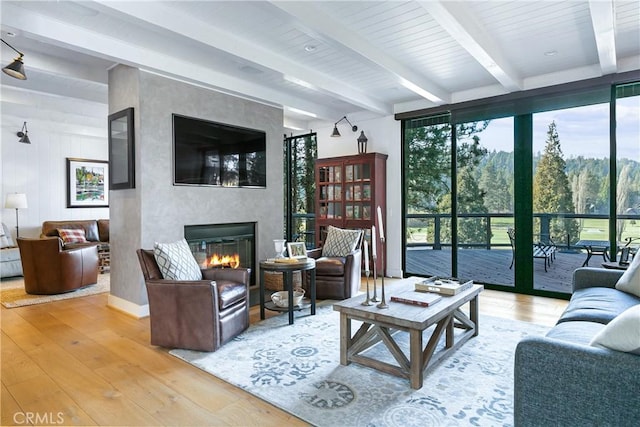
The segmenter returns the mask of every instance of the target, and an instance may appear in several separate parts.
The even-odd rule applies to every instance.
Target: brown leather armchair
[[[359,243],[354,250],[345,257],[322,257],[322,248],[313,249],[308,251],[307,256],[316,259],[316,297],[319,299],[332,299],[341,300],[350,298],[358,293],[361,283],[361,269],[362,253],[361,249],[362,237]]]
[[[49,237],[40,239],[18,238],[17,240],[21,258],[26,292],[30,294],[57,294],[71,291],[97,283],[98,267],[98,254],[96,246],[78,248],[63,250],[61,240],[57,237]]]
[[[163,279],[152,250],[137,249],[137,253],[147,289],[150,314],[151,344],[169,348],[178,348],[202,351],[214,351],[249,327],[249,292],[250,270],[241,268],[235,269],[202,269],[203,280],[195,281],[176,281]]]

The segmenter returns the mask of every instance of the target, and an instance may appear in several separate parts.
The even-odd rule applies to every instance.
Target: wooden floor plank
[[[5,426],[15,425],[20,424],[23,411],[9,390],[8,390],[3,383],[0,388],[0,425]]]
[[[136,319],[107,307],[107,294],[92,296],[12,309],[0,308],[0,321],[2,345],[0,375],[2,382],[1,425],[14,425],[13,415],[26,411],[45,413],[64,412],[64,425],[163,425],[278,426],[282,425],[303,426],[307,424],[293,416],[263,401],[168,354],[168,350],[149,345],[149,319]],[[480,313],[548,325],[553,325],[566,305],[566,301],[485,290],[480,296]],[[250,314],[251,323],[259,322],[259,307],[251,307]],[[392,288],[394,279],[385,279],[385,284]],[[283,315],[267,311],[267,317]]]
[[[140,366],[121,361],[117,363],[105,366],[96,370],[98,374],[131,400],[136,402],[146,411],[155,417],[158,424],[181,425],[224,425],[223,420],[218,415],[200,406],[149,374]]]
[[[20,404],[22,413],[32,416],[37,416],[41,421],[37,424],[52,425],[58,424],[73,425],[96,425],[95,420],[84,411],[79,403],[78,403],[56,383],[55,383],[50,375],[46,374],[6,387]]]
[[[27,356],[23,350],[18,347],[12,339],[3,332],[0,336],[1,344],[1,350],[0,357],[3,362],[1,376],[2,380],[2,384],[12,385],[16,383],[31,379],[45,374],[43,370]]]

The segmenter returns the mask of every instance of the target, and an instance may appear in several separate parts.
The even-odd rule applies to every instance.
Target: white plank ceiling
[[[640,69],[640,4],[637,0],[499,1],[230,1],[1,1],[0,6],[2,38],[23,52],[28,81],[21,81],[2,75],[1,84],[106,103],[108,68],[121,63],[284,108],[285,120],[302,123],[312,118],[306,112],[329,122],[351,114],[384,115]],[[11,61],[16,53],[2,45],[3,66]]]

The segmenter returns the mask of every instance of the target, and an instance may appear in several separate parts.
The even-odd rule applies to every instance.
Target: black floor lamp
[[[19,236],[18,213],[18,209],[27,209],[27,201],[26,194],[22,193],[12,193],[7,195],[5,204],[5,208],[12,209],[16,209],[16,238],[20,237]]]

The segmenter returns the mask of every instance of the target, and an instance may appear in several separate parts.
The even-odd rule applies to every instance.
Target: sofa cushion
[[[247,289],[245,284],[234,282],[227,280],[216,280],[216,285],[218,289],[218,296],[219,310],[223,310],[238,302],[246,299]]]
[[[3,262],[20,261],[20,255],[19,248],[17,247],[13,247],[9,248],[5,248],[1,250],[0,251],[0,262]]]
[[[65,244],[70,243],[82,243],[87,242],[84,229],[58,229],[58,234]]]
[[[640,304],[628,309],[615,318],[598,333],[591,342],[591,345],[609,348],[614,350],[633,353],[640,355]]]
[[[164,279],[173,280],[202,280],[202,273],[200,268],[191,252],[186,240],[184,239],[171,243],[155,243],[154,248],[154,257],[162,274]]]
[[[627,309],[635,305],[640,304],[640,297],[635,296],[612,288],[593,287],[589,288],[580,289],[574,292],[568,305],[558,322],[559,323],[570,321],[588,321],[606,324]]]
[[[615,286],[615,288],[621,291],[629,293],[634,295],[640,297],[640,255],[636,254],[631,263],[623,274],[618,280]]]
[[[316,260],[316,275],[321,276],[336,276],[340,277],[344,276],[345,272],[345,263],[346,261],[344,257],[334,257],[330,258],[322,257]]]
[[[42,237],[48,236],[59,237],[58,229],[83,229],[85,232],[85,238],[89,241],[95,242],[99,241],[97,221],[95,220],[68,220],[66,221],[44,221],[42,227]]]
[[[100,241],[103,242],[109,242],[109,228],[110,220],[108,219],[99,219],[98,221],[97,219],[98,232],[98,236]]]
[[[591,340],[607,325],[595,322],[575,321],[567,322],[559,323],[546,334],[546,337],[572,343],[584,345],[590,345]]]
[[[343,229],[331,226],[329,226],[327,237],[323,245],[322,256],[327,257],[331,257],[336,256],[341,257],[345,257],[355,250],[360,240],[362,230],[355,230]]]

